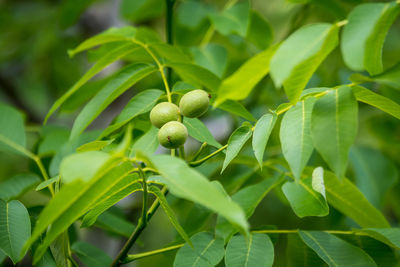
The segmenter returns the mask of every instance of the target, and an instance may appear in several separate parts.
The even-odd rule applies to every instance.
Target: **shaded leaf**
[[[369,236],[386,244],[397,249],[400,249],[400,228],[368,228],[366,229],[362,229],[361,232],[365,233]]]
[[[26,174],[21,174],[11,177],[11,178],[1,182],[0,185],[0,198],[4,200],[7,200],[16,198],[20,196],[26,192],[31,189],[41,181],[41,179],[36,175],[34,174],[28,173]]]
[[[231,100],[227,100],[218,106],[219,110],[220,109],[231,113],[239,116],[247,120],[252,121],[256,121],[256,120],[250,112],[240,103],[236,101]]]
[[[268,235],[264,234],[256,234],[258,233],[250,235],[248,242],[246,242],[245,238],[241,235],[232,237],[227,246],[225,253],[225,263],[227,267],[240,267],[244,266],[253,267],[265,267],[272,266],[274,261],[274,247]]]
[[[222,46],[215,44],[208,44],[207,46],[201,47],[192,47],[191,52],[196,63],[204,68],[208,69],[219,77],[222,77],[225,71],[227,64],[228,59],[228,55],[226,49]]]
[[[134,156],[136,153],[136,151],[146,151],[146,153],[153,154],[157,149],[159,145],[159,142],[157,137],[159,129],[154,126],[150,126],[152,127],[134,143],[131,149],[131,151],[130,156]]]
[[[165,10],[165,1],[159,0],[122,0],[120,8],[121,13],[124,18],[136,23],[141,22],[155,18],[163,14]]]
[[[265,20],[263,16],[256,11],[251,9],[250,13],[250,17],[249,26],[247,30],[246,39],[252,43],[260,49],[265,49],[270,45],[273,40],[273,32],[272,28],[269,23]]]
[[[26,145],[26,136],[25,131],[24,120],[22,114],[18,111],[12,107],[4,104],[0,102],[0,123],[5,127],[1,127],[0,132],[0,151],[5,152],[12,152],[25,155],[27,154],[24,152]]]
[[[132,223],[128,221],[124,218],[107,210],[98,217],[96,221],[95,226],[99,227],[107,231],[118,235],[123,236],[128,238],[132,233],[134,231],[135,227]]]
[[[249,5],[248,1],[243,1],[236,4],[225,9],[219,14],[211,14],[210,17],[215,29],[223,35],[227,35],[235,33],[245,38],[247,32],[249,20]]]
[[[189,135],[197,140],[201,142],[208,142],[206,143],[217,148],[219,148],[222,146],[215,139],[212,135],[208,129],[199,119],[195,118],[190,118],[184,117],[183,122],[183,123],[187,128]]]
[[[85,265],[89,267],[94,266],[103,267],[109,266],[112,262],[112,258],[103,251],[96,247],[88,243],[80,241],[79,241],[72,244],[71,249],[79,258]]]

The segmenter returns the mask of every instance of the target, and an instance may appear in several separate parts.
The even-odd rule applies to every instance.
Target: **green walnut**
[[[158,104],[151,110],[150,115],[150,120],[152,124],[158,128],[160,128],[165,124],[168,122],[173,121],[178,121],[180,116],[178,106],[172,103],[167,102],[163,102]]]
[[[177,148],[184,144],[185,143],[188,136],[188,132],[186,127],[180,122],[176,121],[170,121],[160,128],[159,132],[158,133],[158,139],[161,145],[167,148],[172,149]]]
[[[210,95],[206,92],[203,90],[198,89],[189,92],[184,95],[181,99],[179,105],[180,111],[183,116],[190,118],[194,118],[199,117],[204,114],[207,110],[209,105],[209,101]]]

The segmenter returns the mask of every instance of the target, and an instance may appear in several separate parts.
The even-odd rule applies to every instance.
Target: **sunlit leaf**
[[[195,118],[190,118],[184,117],[183,123],[187,128],[189,135],[197,140],[201,142],[208,142],[206,143],[217,148],[219,148],[222,146],[215,139],[210,132],[206,126],[199,120]]]
[[[261,169],[262,169],[264,152],[270,135],[273,129],[276,122],[277,117],[276,113],[271,113],[273,114],[266,114],[261,117],[257,122],[255,126],[253,135],[252,144],[253,151]]]

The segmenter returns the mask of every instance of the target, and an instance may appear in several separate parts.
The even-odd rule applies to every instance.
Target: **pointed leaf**
[[[103,251],[96,247],[88,243],[79,241],[74,243],[71,247],[71,249],[79,258],[86,266],[92,266],[105,267],[109,266],[112,262],[112,258]]]
[[[170,206],[169,205],[164,195],[158,187],[154,186],[150,186],[149,188],[149,192],[155,195],[159,201],[161,206],[165,212],[170,221],[175,228],[176,230],[185,241],[187,243],[191,246],[193,247],[193,245],[187,234],[180,224],[174,212]]]
[[[27,251],[23,247],[26,241],[30,238],[31,232],[31,224],[29,215],[27,210],[23,204],[17,200],[13,200],[8,203],[0,199],[0,251],[2,250],[5,254],[9,256],[13,262],[15,264],[20,261],[23,257]]]
[[[392,87],[398,90],[400,90],[400,63],[399,63],[394,66],[390,68],[383,73],[379,75],[373,77],[373,81]],[[371,78],[367,77],[367,81],[370,81]]]
[[[242,235],[234,236],[229,242],[226,249],[225,254],[225,263],[227,267],[269,267],[273,265],[274,259],[274,247],[268,235],[255,233],[250,235],[248,243]]]
[[[256,11],[251,9],[250,13],[250,17],[249,26],[247,30],[246,39],[260,49],[265,49],[270,45],[273,40],[273,31],[271,25],[265,20],[263,16]]]
[[[183,123],[187,128],[189,135],[197,140],[201,142],[208,142],[206,143],[217,148],[219,148],[222,146],[215,139],[212,135],[208,129],[199,119],[195,118],[190,118],[184,117],[183,122]]]
[[[12,177],[0,183],[0,199],[7,200],[19,197],[20,196],[29,190],[33,188],[34,188],[35,185],[39,184],[41,180],[37,175],[28,173],[26,174],[20,174]]]
[[[97,140],[87,143],[77,148],[76,151],[79,152],[97,151],[101,150],[105,147],[110,144],[115,140],[113,139],[111,140],[100,140],[102,141]]]
[[[366,70],[372,75],[380,74],[383,70],[382,59],[382,51],[384,40],[390,27],[394,21],[396,17],[400,12],[400,5],[394,1],[390,3],[367,3],[356,6],[350,13],[348,17],[348,22],[344,27],[341,42],[342,53],[346,65],[353,70],[359,71]]]
[[[324,181],[324,169],[321,167],[317,167],[313,170],[312,175],[312,189],[317,192],[319,192],[326,200],[326,193]]]
[[[193,267],[197,266],[208,267],[213,267],[217,265],[222,259],[224,255],[224,241],[220,238],[216,238],[210,233],[204,232],[200,232],[190,238],[193,244],[193,248],[186,244],[181,248],[178,251],[175,258],[173,266],[176,267]]]
[[[21,154],[26,155],[25,151],[26,149],[26,138],[24,122],[22,114],[18,111],[12,107],[4,104],[0,102],[0,123],[5,127],[1,127],[0,132],[0,152],[12,152]]]
[[[364,229],[360,230],[360,232],[365,233],[369,236],[386,244],[390,246],[399,250],[400,248],[400,228],[366,228],[368,229]]]
[[[271,60],[270,69],[271,67],[271,75],[277,87],[283,85],[287,96],[292,103],[296,103],[300,96],[302,91],[315,71],[321,63],[333,49],[337,46],[338,40],[338,34],[339,26],[325,23],[319,23],[304,26],[288,37],[280,46]]]
[[[75,138],[84,131],[91,122],[111,103],[119,96],[140,80],[144,78],[156,70],[155,67],[147,64],[133,64],[128,66],[123,69],[99,91],[94,98],[90,100],[80,113],[76,119],[73,126],[71,133],[70,140]]]
[[[199,65],[209,70],[216,75],[221,78],[225,71],[227,65],[228,59],[228,55],[226,50],[223,46],[215,44],[209,44],[204,47],[195,47],[191,48],[191,52],[194,58],[194,61]]]
[[[324,232],[310,231],[300,231],[299,234],[303,241],[321,257],[330,267],[351,266],[370,267],[377,266],[376,264],[369,255],[359,248],[352,245],[333,235]]]
[[[37,186],[35,190],[38,191],[39,191],[55,183],[60,181],[60,177],[58,176],[56,176],[54,177],[44,181]]]
[[[358,101],[363,102],[370,105],[375,107],[397,118],[398,119],[400,119],[400,105],[397,103],[385,97],[375,93],[372,91],[360,86],[356,86],[352,87],[354,95]]]
[[[228,146],[226,151],[226,155],[221,172],[222,173],[229,164],[238,154],[247,141],[251,137],[252,133],[252,129],[248,126],[247,125],[243,125],[234,131],[230,137],[228,141]]]
[[[311,133],[311,114],[316,98],[311,97],[298,103],[288,111],[285,114],[281,122],[280,135],[280,139],[282,148],[282,152],[289,165],[292,172],[297,181],[299,180],[303,170],[312,154],[313,148],[313,143]]]
[[[270,67],[270,61],[278,47],[278,45],[275,45],[259,53],[248,60],[238,69],[230,76],[224,79],[222,83],[218,89],[218,96],[216,101],[215,106],[220,106],[224,101],[229,99],[234,100],[241,100],[246,98],[251,92],[256,85],[258,83],[269,73]]]
[[[312,114],[312,134],[314,146],[324,159],[329,166],[336,174],[339,178],[344,177],[346,169],[349,150],[355,139],[357,133],[358,117],[358,106],[354,96],[350,87],[344,86],[330,92],[318,99],[314,106]]]
[[[243,210],[227,196],[221,192],[201,174],[188,166],[184,161],[178,158],[165,155],[155,155],[149,156],[139,155],[144,161],[148,162],[158,170],[164,181],[171,193],[177,196],[200,204],[212,210],[225,218],[234,225],[240,228],[244,232],[246,232],[248,225]]]
[[[157,137],[159,129],[153,126],[151,126],[151,127],[148,132],[147,132],[138,139],[132,146],[130,156],[134,156],[136,153],[136,151],[145,151],[149,154],[153,154],[157,149],[159,145],[159,142]]]
[[[247,1],[243,1],[225,9],[219,14],[211,14],[210,18],[216,30],[223,35],[228,35],[236,32],[239,36],[245,37],[247,32],[249,20],[249,4]]]
[[[107,211],[103,213],[98,217],[96,221],[95,226],[100,228],[117,235],[122,236],[129,238],[129,237],[132,233],[134,231],[135,227],[132,223],[127,220],[122,216],[118,214],[114,214],[108,210]]]
[[[227,100],[222,103],[223,104],[218,105],[218,108],[225,111],[229,112],[229,113],[237,115],[247,120],[255,122],[256,120],[250,112],[240,103],[236,101],[232,100]]]
[[[261,169],[262,169],[264,152],[265,151],[268,140],[276,122],[277,117],[276,113],[271,113],[273,114],[266,114],[261,117],[257,122],[255,126],[253,135],[252,144],[253,151]]]

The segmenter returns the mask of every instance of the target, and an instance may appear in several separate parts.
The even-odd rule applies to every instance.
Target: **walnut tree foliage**
[[[70,1],[51,4],[41,0],[32,5],[32,20],[24,19],[25,3],[5,3],[1,13],[10,27],[1,27],[6,34],[0,38],[5,44],[0,56],[5,63],[0,69],[1,102],[0,107],[0,151],[2,160],[0,178],[0,262],[9,265],[25,262],[37,266],[120,266],[134,262],[140,266],[255,266],[400,266],[400,185],[398,177],[400,162],[400,2],[294,0],[281,1],[241,0],[213,1],[191,0],[124,0],[119,3],[119,15],[125,24],[80,37],[85,14],[100,1]],[[19,63],[26,69],[17,75],[11,73]],[[19,36],[31,36],[33,41],[22,41]],[[36,40],[25,28],[37,31]],[[42,58],[52,59],[45,65]],[[110,249],[111,240],[117,249]]]

